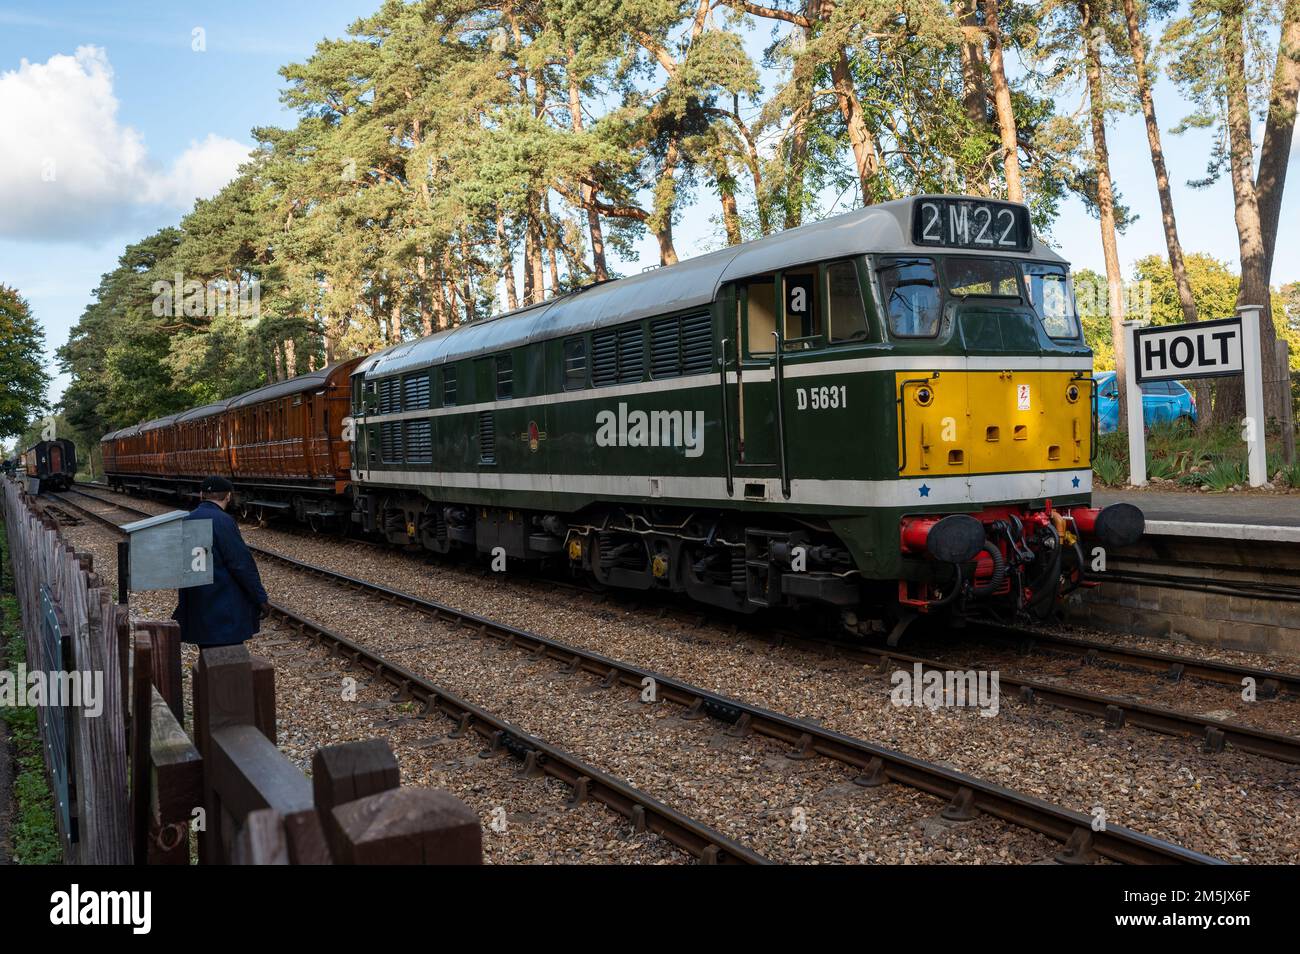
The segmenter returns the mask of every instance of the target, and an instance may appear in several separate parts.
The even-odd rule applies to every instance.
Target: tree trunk
[[[513,258],[510,247],[503,213],[498,213],[497,217],[496,236],[502,276],[504,281],[508,310],[518,309],[518,300],[516,292]]]
[[[1219,26],[1225,59],[1224,66],[1230,165],[1234,199],[1234,216],[1238,233],[1241,276],[1237,305],[1260,305],[1261,355],[1274,355],[1276,337],[1273,324],[1265,248],[1254,176],[1253,145],[1251,138],[1251,113],[1246,82],[1245,29],[1244,3],[1234,3],[1220,14]],[[1215,409],[1215,421],[1221,423],[1235,423],[1244,412],[1244,394],[1239,387],[1226,387],[1220,390]],[[1280,409],[1279,389],[1275,380],[1265,393],[1265,410]],[[1256,427],[1263,427],[1266,422],[1255,422]]]
[[[1143,112],[1162,214],[1162,222],[1172,271],[1185,322],[1197,321],[1197,312],[1177,230],[1168,176],[1147,68],[1145,44],[1140,31],[1135,0],[1123,0],[1127,29],[1141,106]]]
[[[794,88],[798,113],[793,123],[784,179],[783,228],[789,229],[801,226],[805,197],[805,177],[808,149],[807,131],[809,118],[813,108],[813,65],[810,58],[801,52],[796,57],[790,82]],[[799,26],[799,34],[804,52],[813,33],[810,26]],[[760,215],[764,215],[765,199],[758,191],[760,183],[755,177],[755,199]],[[767,229],[760,226],[763,234],[767,235]],[[757,176],[757,165],[752,169]]]
[[[989,62],[994,91],[995,108],[1002,147],[1003,163],[1008,199],[1015,202],[1024,202],[1018,151],[1018,134],[1009,86],[1005,71],[1001,34],[998,25],[998,0],[982,0],[989,40]]]
[[[654,191],[654,208],[647,224],[655,234],[660,247],[660,264],[665,266],[678,263],[678,259],[674,245],[672,219],[677,199],[675,172],[680,159],[680,144],[675,136],[669,141],[664,167]]]
[[[420,282],[418,298],[421,327],[424,335],[431,335],[434,331],[433,317],[430,307],[430,297],[431,291],[428,280],[427,258],[422,254],[416,257],[417,272]]]
[[[537,197],[530,194],[528,203],[529,207],[525,235],[525,248],[524,305],[539,303],[545,296],[544,267]]]
[[[963,80],[963,106],[972,129],[981,130],[987,127],[987,106],[988,96],[984,77],[985,61],[981,45],[967,37],[962,43],[960,49]],[[954,9],[960,24],[967,29],[977,29],[976,0],[955,0]],[[980,163],[967,171],[968,188],[975,194],[987,196],[990,192],[987,174]]]
[[[853,80],[849,60],[845,50],[840,47],[831,63],[831,72],[837,103],[846,124],[860,186],[863,205],[870,205],[883,198],[877,179],[879,171],[879,157],[874,137],[867,127],[860,101]]]
[[[735,179],[724,169],[717,175],[717,186],[722,206],[724,227],[728,245],[736,245],[742,242],[742,237],[738,209],[735,194]]]
[[[581,201],[586,214],[592,248],[593,276],[596,281],[606,281],[609,277],[603,238],[603,231],[599,213],[595,207],[595,187],[585,182],[580,185]],[[581,134],[584,128],[578,84],[571,78],[569,84],[569,108],[572,128],[574,133]],[[571,50],[570,60],[575,56]]]
[[[1265,253],[1265,276],[1270,283],[1283,192],[1297,115],[1297,102],[1300,91],[1300,0],[1288,0],[1284,10],[1277,60],[1263,140],[1257,182],[1257,196]]]
[[[558,244],[556,236],[556,223],[551,214],[549,204],[549,193],[543,193],[543,216],[545,240],[547,251],[552,294],[558,294],[560,286],[558,262]]]
[[[1101,32],[1097,30],[1096,13],[1092,0],[1082,0],[1079,5],[1083,41],[1085,46],[1085,67],[1089,97],[1089,113],[1098,183],[1098,203],[1101,233],[1108,286],[1108,302],[1116,362],[1116,379],[1119,385],[1118,430],[1127,430],[1127,396],[1125,392],[1126,358],[1124,345],[1124,309],[1121,268],[1118,255],[1113,187],[1110,174],[1108,149],[1106,138],[1104,92],[1102,87]]]

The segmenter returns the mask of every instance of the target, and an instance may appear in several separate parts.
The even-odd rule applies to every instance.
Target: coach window
[[[813,266],[781,272],[781,281],[783,292],[783,342],[786,350],[805,350],[819,345],[822,332],[821,303],[817,294],[817,269]]]
[[[856,263],[849,260],[829,263],[825,268],[830,337],[831,343],[868,340],[869,334]]]
[[[586,342],[584,337],[569,338],[563,342],[564,368],[564,379],[563,386],[564,390],[577,390],[585,388],[587,384],[587,357]]]
[[[771,354],[775,348],[773,335],[776,330],[775,291],[775,280],[771,276],[750,281],[738,287],[738,308],[745,321],[745,337],[748,355]]]
[[[933,337],[937,335],[941,319],[941,296],[934,262],[928,258],[906,257],[884,257],[877,264],[882,301],[887,314],[891,332],[897,337]]]
[[[1076,309],[1067,274],[1063,266],[1051,264],[1025,263],[1023,267],[1026,291],[1030,301],[1037,312],[1049,337],[1060,339],[1078,339],[1079,329]]]

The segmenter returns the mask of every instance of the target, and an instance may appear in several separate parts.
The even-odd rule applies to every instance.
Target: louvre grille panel
[[[411,463],[432,463],[432,446],[431,421],[425,420],[407,422],[405,435],[406,441],[406,462]]]
[[[621,330],[618,334],[618,379],[620,383],[638,382],[642,380],[644,367],[643,348],[644,333],[639,325]]]
[[[402,422],[386,422],[381,425],[381,458],[386,463],[402,463]]]
[[[682,357],[681,368],[683,374],[692,374],[705,373],[713,369],[713,340],[710,314],[701,314],[686,317],[681,320],[681,341]]]
[[[592,385],[599,386],[611,384],[618,382],[618,334],[615,330],[592,334]]]
[[[657,320],[651,324],[651,378],[659,378],[675,376],[679,374],[680,359],[679,320],[675,318]]]
[[[495,463],[495,436],[494,415],[492,411],[479,413],[479,434],[480,460],[484,463]]]
[[[396,377],[379,381],[379,413],[384,414],[399,412],[401,408],[400,382]]]
[[[428,409],[430,395],[428,373],[423,372],[407,377],[404,383],[404,410],[421,410]]]

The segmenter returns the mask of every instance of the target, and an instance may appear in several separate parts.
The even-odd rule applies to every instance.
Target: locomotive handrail
[[[724,457],[727,493],[729,497],[734,496],[732,457],[733,450],[731,441],[729,421],[729,407],[727,399],[727,346],[730,339],[723,337],[720,342],[721,355],[719,360],[720,370],[721,400],[722,417],[724,444]]]
[[[783,387],[783,353],[784,343],[781,333],[777,330],[772,333],[777,343],[773,362],[776,404],[778,448],[781,476],[783,498],[789,499],[791,494],[785,434]]]
[[[925,378],[906,379],[899,386],[899,396],[897,401],[899,408],[899,417],[900,443],[902,448],[900,465],[897,472],[902,473],[907,468],[907,450],[906,429],[905,392],[907,387],[914,384],[921,385],[937,378],[941,375],[937,371]]]
[[[1090,457],[1089,461],[1090,466],[1094,464],[1097,451],[1099,436],[1099,423],[1097,409],[1098,386],[1095,378],[1090,374],[1077,372],[1073,380],[1078,381],[1086,381],[1089,385],[1090,393],[1089,397],[1091,424]]]

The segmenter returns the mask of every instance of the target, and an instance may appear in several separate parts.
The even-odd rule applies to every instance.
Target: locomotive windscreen
[[[1033,244],[1028,210],[1024,206],[990,200],[957,198],[925,197],[917,200],[913,207],[912,238],[915,245],[995,251],[1029,251]]]

